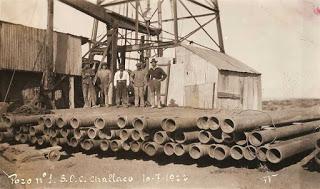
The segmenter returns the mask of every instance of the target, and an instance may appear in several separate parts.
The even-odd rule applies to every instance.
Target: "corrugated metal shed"
[[[191,45],[181,44],[181,46],[185,48],[214,65],[217,69],[221,71],[223,70],[228,71],[232,71],[246,73],[259,74],[260,76],[260,73],[245,64],[234,58],[226,54],[221,53],[217,51],[196,47]]]
[[[0,21],[0,69],[13,69],[27,71],[42,72],[44,69],[44,62],[46,61],[45,42],[46,31],[44,30]],[[54,32],[54,71],[57,73],[71,75],[81,75],[81,58],[82,54],[81,47],[81,38],[73,35],[56,32]]]

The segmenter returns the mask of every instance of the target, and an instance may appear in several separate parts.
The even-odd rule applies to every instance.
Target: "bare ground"
[[[230,160],[222,162],[218,162],[207,158],[202,159],[196,163],[188,157],[170,157],[162,156],[155,158],[146,157],[144,154],[127,154],[120,153],[115,156],[107,155],[99,155],[92,153],[86,153],[78,152],[69,157],[57,162],[51,162],[47,160],[41,160],[25,163],[18,165],[11,165],[3,159],[0,159],[1,168],[9,175],[16,173],[19,179],[32,179],[32,185],[13,184],[3,173],[0,179],[0,188],[89,188],[190,188],[210,188],[225,189],[246,188],[250,189],[255,188],[263,189],[280,188],[290,188],[297,189],[304,188],[317,189],[320,184],[320,174],[316,169],[316,165],[312,161],[307,168],[302,168],[298,162],[304,157],[301,156],[277,166],[267,165],[261,165],[257,162],[236,161]],[[124,177],[132,177],[132,182],[124,182]],[[42,178],[42,183],[37,183],[36,178]],[[121,176],[121,181],[116,179]],[[108,178],[103,181],[103,177]],[[113,181],[113,173],[115,176]],[[151,177],[149,181],[147,177]]]
[[[320,106],[320,99],[289,99],[285,100],[267,100],[263,101],[262,105],[262,109],[265,110],[271,110],[271,111],[284,109],[293,108],[297,108],[301,107],[304,108],[316,106]]]
[[[125,153],[109,154],[100,154],[98,155],[93,152],[86,153],[73,150],[71,156],[64,156],[59,162],[51,162],[47,160],[39,160],[17,165],[11,164],[0,156],[0,167],[4,172],[0,172],[0,189],[15,188],[24,188],[28,189],[41,188],[117,188],[194,188],[239,189],[255,189],[253,188],[266,189],[276,188],[283,189],[318,189],[320,185],[320,168],[312,160],[305,168],[300,165],[301,160],[310,153],[310,151],[285,161],[278,165],[266,164],[261,164],[258,162],[237,161],[231,160],[220,162],[207,158],[195,161],[186,156],[182,157],[168,157],[163,155],[155,158],[148,157],[144,154]],[[284,107],[295,107],[299,106],[307,107],[319,105],[320,100],[312,99],[313,100],[273,101],[264,102],[263,106],[265,110],[271,110],[280,109]],[[6,174],[11,175],[15,173],[17,174],[16,182],[21,182],[18,184],[13,184]],[[30,185],[21,183],[23,179],[33,179]]]

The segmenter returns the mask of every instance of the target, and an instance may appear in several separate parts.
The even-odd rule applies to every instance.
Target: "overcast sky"
[[[263,98],[267,99],[290,98],[320,98],[320,0],[220,0],[219,2],[221,15],[221,19],[226,53],[240,60],[262,73],[262,80]],[[2,20],[39,28],[46,28],[46,0],[0,0],[0,20]],[[55,30],[82,36],[90,37],[93,19],[78,11],[55,0],[55,18],[54,25]],[[192,19],[187,21],[179,22],[179,32],[181,36],[185,35],[198,26]],[[197,34],[193,35],[190,39],[214,48],[213,44],[202,31]],[[194,14],[203,14],[206,10],[193,6],[189,2],[184,2]],[[170,9],[168,0],[165,0],[163,11],[164,19],[172,16]],[[211,35],[216,35],[214,22],[205,27]],[[179,16],[186,16],[188,12],[180,5],[178,5]],[[125,14],[124,4],[123,7],[113,7],[111,10]],[[171,23],[167,23],[163,26],[167,31],[172,31]],[[151,12],[155,10],[156,0],[151,0]],[[206,22],[209,18],[203,18],[198,20],[202,23]],[[128,16],[133,16],[133,10],[130,9]],[[319,6],[319,14],[314,10]],[[103,33],[104,29],[102,26],[99,33]],[[164,37],[170,37],[168,34]]]

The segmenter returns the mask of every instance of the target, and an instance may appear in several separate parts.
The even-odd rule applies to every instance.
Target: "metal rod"
[[[219,44],[215,41],[212,37],[204,28],[205,27],[201,27],[201,26],[200,22],[199,22],[188,8],[182,1],[183,0],[179,0],[179,1],[182,5],[192,17],[195,21],[201,28],[206,34],[214,43],[216,45],[220,48]]]
[[[218,10],[212,8],[197,1],[193,0],[186,0],[192,3],[207,9],[215,12],[218,12]]]
[[[217,18],[215,17],[209,20],[205,23],[203,24],[198,28],[194,30],[188,34],[183,37],[182,38],[180,41],[181,42],[185,40],[201,29],[211,22],[215,19]]]

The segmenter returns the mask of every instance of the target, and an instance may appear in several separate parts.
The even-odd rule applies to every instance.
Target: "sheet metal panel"
[[[0,21],[0,69],[13,69],[27,71],[42,72],[44,69],[44,64],[46,60],[45,43],[45,39],[46,31],[44,30]],[[54,71],[61,74],[76,75],[81,75],[81,58],[82,54],[81,49],[81,38],[67,34],[56,32],[54,34]]]

